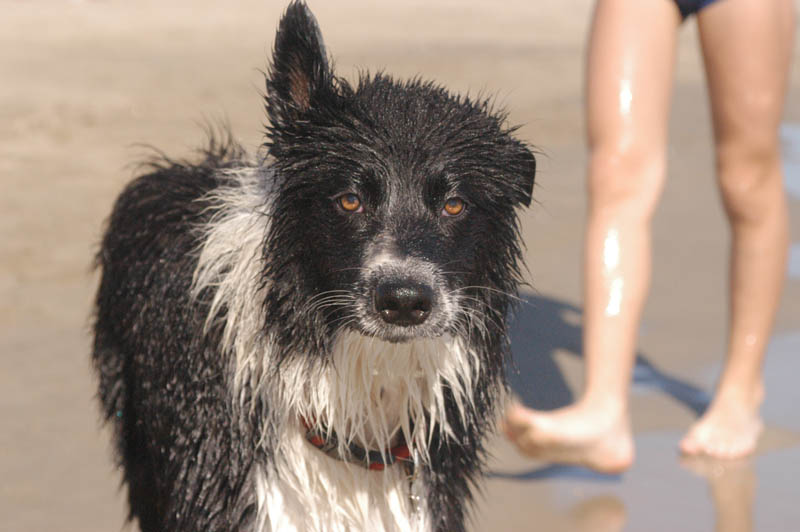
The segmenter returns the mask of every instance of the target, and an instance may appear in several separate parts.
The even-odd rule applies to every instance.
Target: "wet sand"
[[[146,141],[175,156],[188,156],[204,137],[199,122],[225,117],[246,146],[256,150],[262,136],[261,77],[283,2],[108,2],[0,1],[0,398],[0,530],[108,531],[120,529],[125,511],[105,432],[100,427],[89,363],[88,315],[96,278],[89,270],[103,221],[143,150],[135,145]],[[475,509],[472,530],[712,530],[784,531],[800,525],[796,479],[800,474],[800,397],[796,381],[800,368],[800,266],[793,262],[767,363],[766,435],[755,459],[723,468],[713,464],[679,464],[676,442],[708,397],[724,350],[727,231],[713,179],[710,127],[699,52],[692,23],[681,32],[671,125],[669,179],[654,225],[654,277],[641,331],[640,357],[633,399],[638,458],[633,471],[619,477],[598,476],[578,469],[545,466],[519,457],[502,439],[493,440],[492,474]],[[346,2],[312,2],[339,73],[353,79],[361,68],[436,79],[454,90],[496,94],[525,139],[542,150],[533,209],[522,217],[531,283],[535,290],[518,314],[513,346],[524,378],[515,375],[516,390],[533,405],[550,408],[569,401],[581,384],[579,263],[585,200],[583,191],[582,54],[591,1],[485,3],[481,1]],[[786,118],[790,130],[800,123],[800,56],[796,55]],[[800,243],[800,200],[796,175],[789,184],[792,240]],[[800,139],[787,133],[787,154],[800,152]],[[787,158],[787,167],[800,168],[800,160]]]

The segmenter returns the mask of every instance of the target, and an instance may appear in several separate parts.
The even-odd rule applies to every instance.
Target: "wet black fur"
[[[398,82],[386,75],[362,76],[355,87],[334,75],[328,64],[318,27],[303,3],[292,3],[281,21],[267,83],[267,157],[260,164],[262,177],[274,180],[263,200],[271,206],[270,229],[263,247],[263,276],[270,288],[264,299],[267,321],[263,327],[277,336],[280,360],[298,355],[326,357],[347,308],[304,313],[311,296],[339,287],[360,288],[357,268],[367,244],[379,233],[390,234],[403,253],[423,258],[447,270],[448,287],[482,286],[490,289],[469,289],[466,305],[483,313],[487,334],[469,331],[483,361],[473,408],[463,426],[449,399],[456,442],[434,441],[430,464],[422,467],[430,495],[427,505],[439,531],[462,531],[470,495],[483,463],[483,440],[504,383],[502,366],[508,350],[505,319],[519,281],[520,252],[515,207],[529,204],[535,169],[534,158],[487,102],[453,96],[440,86],[420,81]],[[231,142],[212,143],[203,161],[194,164],[165,160],[131,183],[117,200],[97,260],[103,274],[97,296],[94,353],[105,417],[114,427],[119,459],[129,491],[130,512],[144,531],[251,530],[256,504],[247,477],[254,463],[270,464],[270,442],[258,445],[263,423],[269,423],[269,408],[260,397],[250,397],[250,408],[239,409],[230,398],[232,362],[219,348],[219,326],[203,334],[208,298],[191,299],[190,289],[202,235],[195,229],[210,221],[208,194],[224,182],[219,170],[247,166],[243,152]],[[336,210],[333,198],[345,192],[358,192],[364,203],[365,213],[350,216]],[[468,208],[459,218],[441,217],[441,203],[453,192],[464,199]]]

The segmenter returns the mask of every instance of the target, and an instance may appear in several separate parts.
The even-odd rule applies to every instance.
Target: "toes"
[[[532,431],[526,431],[519,435],[515,442],[520,451],[532,458],[539,458],[542,450]]]
[[[694,456],[700,454],[701,447],[695,436],[691,433],[684,437],[681,441],[679,445],[680,449],[683,454]]]
[[[714,441],[707,444],[704,449],[704,453],[712,457],[720,459],[728,459],[732,458],[735,450],[735,447],[729,444]]]
[[[525,407],[517,404],[512,404],[506,410],[504,419],[500,422],[500,427],[509,439],[516,440],[524,432],[530,428],[530,417]]]
[[[755,448],[755,440],[751,438],[732,437],[730,434],[712,434],[702,433],[698,434],[698,431],[691,431],[680,443],[680,449],[683,454],[690,456],[696,456],[703,455],[715,458],[729,460],[741,458],[753,452]]]
[[[513,439],[513,433],[505,419],[501,419],[497,424],[497,428],[498,432],[504,434],[507,439]]]
[[[526,425],[528,421],[529,415],[527,411],[527,408],[517,403],[513,403],[506,408],[505,415],[505,423],[511,430],[517,429],[521,426]]]
[[[746,440],[744,441],[737,441],[726,445],[721,442],[717,443],[709,448],[708,452],[710,455],[729,460],[742,458],[753,452],[754,448],[754,443]]]

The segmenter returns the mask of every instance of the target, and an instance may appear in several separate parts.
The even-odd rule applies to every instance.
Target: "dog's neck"
[[[317,422],[313,422],[301,417],[301,423],[305,431],[307,441],[316,448],[335,459],[355,464],[373,471],[382,471],[387,467],[399,462],[404,465],[409,474],[413,473],[414,463],[411,451],[400,434],[398,437],[399,441],[387,449],[369,449],[352,442],[347,446],[347,450],[343,453],[338,443],[338,438],[336,434]]]
[[[325,439],[324,447],[328,448],[340,440],[339,431],[345,436],[344,447],[337,458],[347,461],[360,461],[347,458],[349,450],[354,450],[357,457],[362,452],[384,454],[394,447],[406,446],[406,436],[403,431],[404,416],[408,418],[408,413],[404,409],[408,401],[408,387],[398,375],[393,376],[380,368],[368,372],[372,378],[368,392],[365,388],[360,395],[359,416],[353,416],[353,419],[361,419],[360,428],[353,427],[354,421],[346,421],[343,425],[341,417],[326,415],[324,412],[312,418],[300,417],[303,426],[307,433],[307,438],[311,443],[315,436]],[[344,371],[334,371],[337,377],[344,377]],[[346,377],[352,382],[355,375],[352,373]],[[404,420],[413,425],[414,419]],[[413,364],[413,360],[409,360],[409,366]],[[382,423],[375,423],[376,418]]]

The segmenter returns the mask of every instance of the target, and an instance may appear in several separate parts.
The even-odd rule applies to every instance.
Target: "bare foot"
[[[627,413],[620,411],[617,415],[586,402],[582,402],[551,412],[540,412],[529,409],[518,403],[511,403],[507,409],[503,425],[504,432],[521,453],[543,461],[584,466],[603,473],[619,473],[630,467],[635,457],[629,419]]]
[[[724,459],[734,459],[743,457],[754,452],[759,437],[763,429],[763,423],[759,414],[759,409],[764,392],[759,390],[753,393],[719,393],[703,416],[692,426],[680,444],[681,451],[688,455],[704,455]]]

